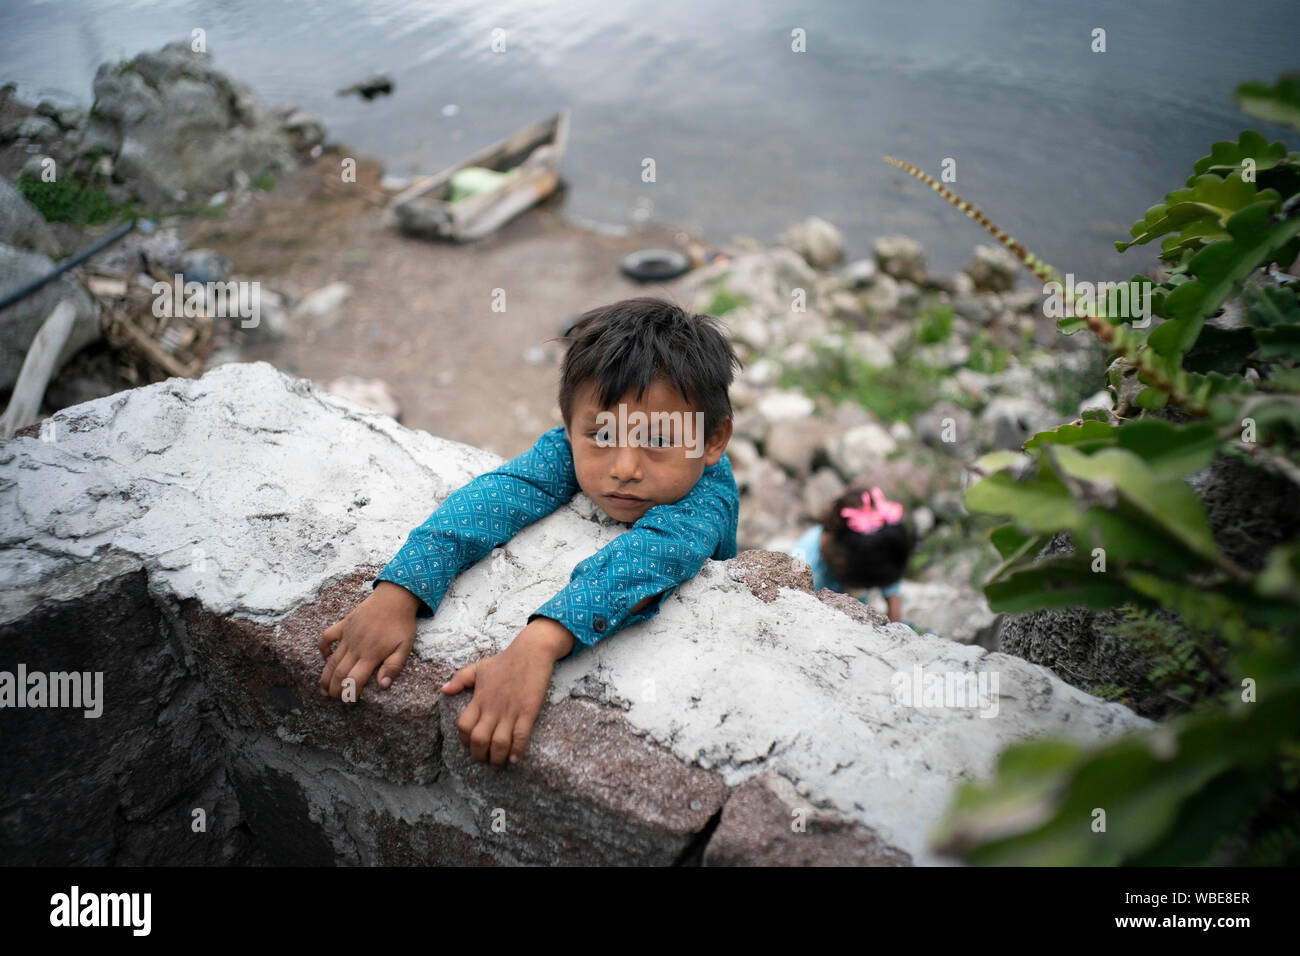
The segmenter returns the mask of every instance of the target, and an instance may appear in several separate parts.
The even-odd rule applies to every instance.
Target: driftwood
[[[39,409],[50,379],[54,372],[56,359],[67,341],[75,322],[76,310],[72,302],[65,298],[60,301],[38,329],[28,350],[13,390],[9,404],[0,420],[0,438],[8,439],[18,430],[36,422],[39,416]]]

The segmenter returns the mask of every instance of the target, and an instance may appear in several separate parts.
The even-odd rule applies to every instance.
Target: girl
[[[902,519],[903,505],[888,501],[878,487],[872,487],[869,492],[857,486],[843,493],[828,509],[821,523],[808,529],[788,553],[812,566],[815,591],[824,587],[843,592],[854,589],[878,587],[886,600],[890,621],[902,621],[899,583],[914,545],[911,531]],[[859,599],[868,604],[865,593]]]

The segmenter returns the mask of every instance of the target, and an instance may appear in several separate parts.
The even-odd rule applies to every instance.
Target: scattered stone
[[[785,419],[802,419],[812,415],[816,407],[812,399],[803,393],[791,390],[769,392],[759,397],[756,406],[757,412],[769,423]]]
[[[283,107],[275,111],[280,127],[288,136],[295,150],[302,152],[310,151],[312,147],[323,144],[326,138],[326,131],[320,119],[315,114],[293,107]]]
[[[864,330],[854,330],[849,337],[850,347],[853,353],[857,357],[865,364],[873,368],[885,368],[893,365],[895,361],[893,350],[881,337],[872,332]]]
[[[304,297],[293,309],[291,317],[295,321],[305,319],[320,323],[336,316],[343,305],[351,294],[351,287],[347,282],[338,281],[315,290]]]
[[[766,358],[760,358],[749,364],[742,373],[744,380],[756,388],[763,388],[774,384],[779,380],[782,370],[780,365],[772,359]]]
[[[3,139],[10,140],[23,138],[39,142],[47,142],[58,139],[61,135],[61,131],[57,123],[48,117],[36,115],[30,115],[10,125],[4,130]]]
[[[899,284],[893,277],[883,273],[863,296],[864,303],[871,313],[878,315],[890,314],[898,309],[901,299]]]
[[[838,273],[838,277],[847,284],[848,288],[852,290],[863,290],[878,278],[879,270],[874,259],[858,259],[848,264]]]
[[[795,251],[813,268],[826,270],[842,262],[844,257],[844,245],[843,236],[835,226],[820,217],[812,216],[790,228],[778,238],[778,243]]]
[[[1020,450],[1026,440],[1034,434],[1057,425],[1060,417],[1035,401],[1026,397],[998,396],[993,399],[980,415],[980,420],[993,427],[993,440],[996,447],[1007,450]]]
[[[138,230],[131,232],[97,256],[94,261],[96,271],[129,279],[140,274],[151,274],[155,271],[168,277],[184,273],[184,248],[174,234],[158,232],[146,234]]]
[[[928,535],[935,525],[935,516],[933,512],[928,506],[921,505],[912,510],[910,518],[912,526],[918,539],[923,538]]]
[[[964,270],[970,275],[977,291],[1000,292],[1012,290],[1022,266],[1016,256],[1001,246],[978,245],[975,249],[973,262]]]
[[[955,295],[951,303],[954,315],[963,318],[978,327],[988,326],[996,313],[985,298],[972,295]]]
[[[804,482],[801,494],[801,502],[804,514],[808,519],[819,522],[826,510],[847,488],[846,483],[834,469],[829,467],[823,467],[816,470],[808,480]]]
[[[898,280],[906,280],[922,286],[926,283],[926,274],[924,262],[924,250],[920,243],[910,237],[902,236],[885,236],[875,240],[872,251],[876,261],[882,272]]]
[[[754,470],[761,457],[756,445],[750,440],[736,434],[733,430],[733,435],[727,446],[726,454],[731,464],[738,491],[742,493],[748,488],[752,480]]]
[[[958,271],[936,282],[939,287],[955,298],[973,296],[976,290],[974,282],[966,272]]]
[[[19,178],[29,177],[35,179],[42,179],[44,173],[47,167],[47,161],[51,161],[51,157],[37,153],[26,160],[20,171]]]
[[[1092,410],[1111,411],[1114,407],[1114,399],[1109,389],[1102,389],[1091,396],[1082,400],[1079,406],[1080,414]]]
[[[764,450],[766,457],[783,467],[796,478],[806,478],[810,472],[815,458],[821,453],[829,431],[827,424],[817,417],[808,416],[800,418],[786,418],[773,421],[767,435]]]
[[[205,285],[210,282],[223,283],[229,281],[231,276],[231,264],[223,255],[211,249],[199,248],[185,251],[181,257],[181,269],[185,282],[197,282]]]
[[[844,479],[849,482],[878,466],[887,456],[896,450],[897,444],[886,429],[874,422],[847,429],[830,449],[831,462]]]
[[[950,454],[965,457],[975,450],[974,420],[970,412],[949,402],[941,401],[915,418],[913,424],[913,431],[921,441],[930,446]]]

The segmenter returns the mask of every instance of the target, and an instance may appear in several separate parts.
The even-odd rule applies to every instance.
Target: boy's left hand
[[[546,695],[555,662],[572,650],[573,638],[569,631],[557,622],[543,616],[528,624],[505,651],[485,658],[460,670],[441,688],[448,696],[473,687],[473,698],[456,722],[461,742],[469,747],[472,760],[500,765],[519,760],[525,753],[534,722]]]

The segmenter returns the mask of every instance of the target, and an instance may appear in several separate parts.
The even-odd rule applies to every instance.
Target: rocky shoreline
[[[921,245],[902,235],[878,238],[868,257],[846,262],[843,239],[833,225],[815,216],[790,228],[772,247],[742,236],[720,246],[727,259],[650,289],[720,318],[746,365],[731,393],[737,421],[729,452],[742,495],[740,547],[785,549],[849,482],[867,475],[904,503],[920,542],[903,594],[907,620],[919,629],[996,648],[998,626],[977,587],[995,558],[980,525],[960,505],[967,465],[985,451],[1016,448],[1035,431],[1077,418],[1083,408],[1110,409],[1099,351],[1081,336],[1065,337],[1043,315],[1038,291],[1016,288],[1020,267],[1013,257],[995,246],[977,246],[967,268],[947,276],[930,276]],[[232,265],[240,246],[187,248],[185,236],[218,236],[225,220],[274,197],[267,187],[340,157],[318,119],[291,107],[271,109],[182,43],[99,68],[90,110],[47,103],[25,106],[0,92],[0,293],[48,272],[56,258],[84,245],[102,226],[47,221],[23,194],[50,164],[118,209],[135,203],[158,213],[151,232],[135,231],[102,255],[1,315],[8,347],[0,364],[0,390],[11,387],[37,327],[61,296],[77,302],[77,326],[48,390],[41,415],[179,372],[162,361],[122,361],[122,342],[102,340],[112,314],[141,313],[157,278],[177,274],[200,282],[263,279],[253,270]],[[252,330],[220,316],[158,340],[186,375],[194,375],[280,342],[327,335],[355,309],[353,285],[338,277],[317,288],[288,290],[264,280],[261,322]],[[325,387],[396,418],[404,404],[380,377],[339,375]],[[550,341],[527,346],[520,359],[552,375],[560,349]],[[373,181],[360,191],[387,195]],[[614,243],[592,232],[586,242]]]

